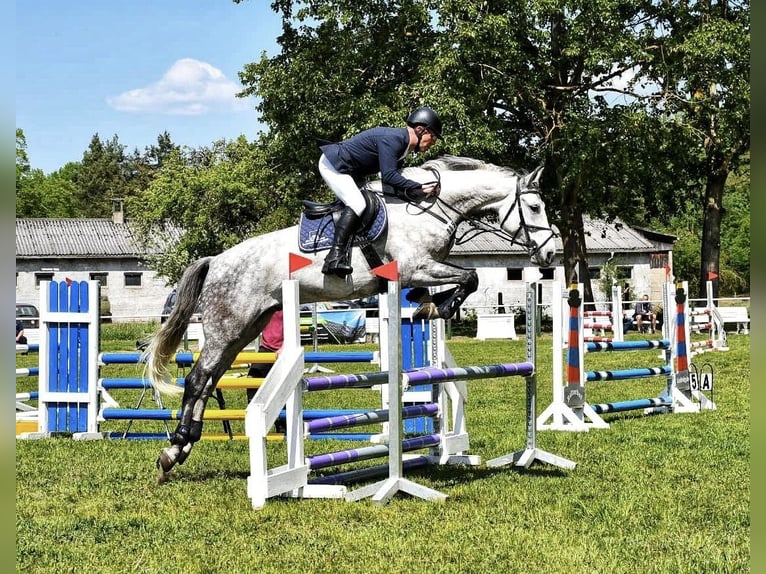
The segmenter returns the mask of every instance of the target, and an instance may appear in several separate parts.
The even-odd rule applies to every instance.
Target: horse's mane
[[[435,169],[441,171],[479,171],[477,170],[505,173],[515,175],[519,172],[506,167],[503,167],[476,159],[467,157],[449,155],[445,155],[427,161],[415,168],[406,168],[403,172],[406,178],[407,172],[411,170]]]

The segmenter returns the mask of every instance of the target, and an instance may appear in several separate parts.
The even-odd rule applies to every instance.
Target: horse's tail
[[[146,373],[154,389],[162,394],[177,395],[181,393],[183,388],[171,382],[169,363],[173,355],[177,350],[185,332],[189,321],[196,308],[209,267],[212,257],[205,257],[194,262],[185,270],[177,286],[177,295],[176,302],[166,321],[152,338],[142,357],[146,360]]]

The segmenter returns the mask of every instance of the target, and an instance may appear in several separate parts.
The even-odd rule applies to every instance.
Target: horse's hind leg
[[[196,442],[202,437],[203,417],[207,402],[211,395],[217,381],[223,373],[220,367],[213,368],[205,367],[209,362],[200,357],[186,378],[179,422],[170,440],[170,446],[162,450],[157,461],[157,466],[161,473],[159,479],[163,481],[172,468],[177,464],[182,464],[187,458]]]

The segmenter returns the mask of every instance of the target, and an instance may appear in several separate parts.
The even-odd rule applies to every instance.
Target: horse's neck
[[[442,200],[458,212],[460,220],[475,217],[479,217],[491,211],[497,212],[507,198],[507,195],[498,191],[499,188],[489,183],[482,185],[482,178],[490,175],[480,171],[463,171],[450,173],[449,180],[446,176],[442,186],[443,190]]]

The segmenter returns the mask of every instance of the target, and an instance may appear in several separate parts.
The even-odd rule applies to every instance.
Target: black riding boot
[[[326,257],[322,270],[323,274],[333,274],[342,278],[352,273],[353,269],[349,262],[349,253],[352,240],[360,220],[351,208],[345,206],[338,220],[335,225],[335,233],[333,245]]]

